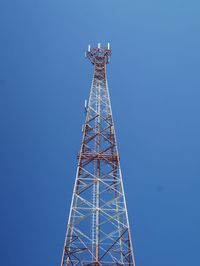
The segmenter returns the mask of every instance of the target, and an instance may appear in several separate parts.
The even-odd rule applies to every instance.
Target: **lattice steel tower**
[[[99,43],[97,48],[88,48],[86,55],[94,66],[94,74],[88,104],[85,105],[86,111],[86,119],[83,128],[83,136],[81,148],[78,157],[78,165],[67,229],[62,258],[61,266],[76,265],[91,265],[95,266],[100,265],[106,266],[117,265],[135,265],[129,224],[121,171],[111,107],[106,76],[106,66],[109,61],[111,55],[110,44],[106,47],[102,47]]]

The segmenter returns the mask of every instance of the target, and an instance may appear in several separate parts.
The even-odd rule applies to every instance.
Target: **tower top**
[[[109,63],[110,57],[112,52],[111,51],[110,47],[110,43],[107,44],[107,47],[102,47],[100,43],[99,42],[97,47],[90,48],[92,47],[89,45],[88,44],[88,49],[86,53],[86,57],[90,60],[92,64],[105,64]]]

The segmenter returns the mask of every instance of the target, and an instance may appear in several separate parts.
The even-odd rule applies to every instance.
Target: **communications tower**
[[[111,54],[110,44],[106,47],[102,47],[99,43],[97,47],[91,49],[89,45],[86,55],[94,67],[94,72],[88,104],[85,104],[86,112],[86,119],[83,128],[83,137],[80,152],[78,155],[78,164],[69,217],[61,264],[61,266],[81,265],[94,266],[113,266],[111,265],[135,266],[129,223],[123,185],[121,172],[119,155],[117,145],[110,101],[106,75],[106,67],[109,62]]]

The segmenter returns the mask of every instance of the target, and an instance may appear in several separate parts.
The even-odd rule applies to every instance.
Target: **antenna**
[[[84,105],[86,112],[87,110],[87,100],[85,100]]]

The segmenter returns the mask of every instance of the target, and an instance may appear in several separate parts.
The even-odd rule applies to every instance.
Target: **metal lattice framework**
[[[76,265],[103,265],[107,266],[116,265],[130,265],[135,266],[133,251],[124,192],[120,163],[116,140],[106,76],[106,66],[111,55],[110,45],[104,49],[99,43],[98,48],[88,48],[86,55],[94,66],[94,74],[88,104],[86,104],[86,119],[83,128],[83,136],[81,148],[78,157],[78,165],[67,229],[62,258],[61,266]]]

